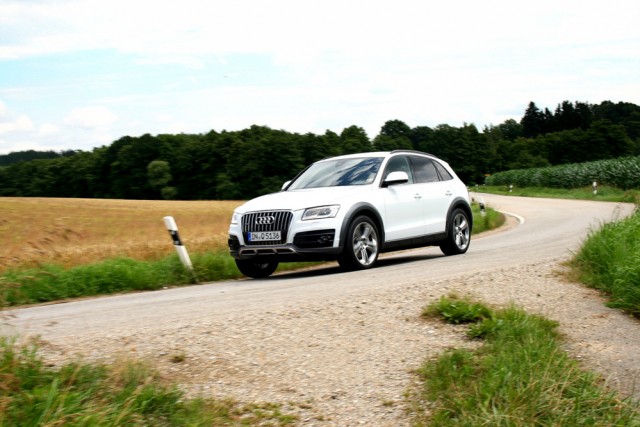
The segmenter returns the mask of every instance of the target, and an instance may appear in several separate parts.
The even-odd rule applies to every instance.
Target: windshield
[[[367,158],[354,158],[330,160],[320,162],[312,165],[291,184],[288,190],[311,188],[341,186],[364,185],[371,184],[374,180],[384,158],[380,157],[369,157]]]

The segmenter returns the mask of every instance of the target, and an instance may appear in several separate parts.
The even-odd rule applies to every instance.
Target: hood
[[[311,207],[336,204],[340,204],[343,199],[351,198],[359,194],[367,193],[371,191],[371,185],[365,185],[361,186],[346,186],[314,188],[280,192],[269,194],[250,200],[236,210],[243,213],[253,211],[276,210],[299,210]]]

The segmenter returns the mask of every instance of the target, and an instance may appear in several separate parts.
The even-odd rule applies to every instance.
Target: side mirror
[[[385,187],[392,185],[403,184],[409,182],[409,177],[407,173],[403,171],[396,171],[389,173],[382,185]]]
[[[283,191],[288,187],[291,182],[290,180],[288,181],[287,181],[282,185],[281,190],[282,191]]]

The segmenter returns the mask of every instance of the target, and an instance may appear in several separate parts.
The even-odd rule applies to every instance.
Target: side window
[[[418,156],[411,156],[411,160],[413,165],[415,178],[415,182],[420,183],[424,183],[435,182],[439,181],[439,177],[433,162],[429,158]]]
[[[434,163],[442,180],[445,181],[453,179],[452,175],[446,170],[444,166],[442,166],[439,162],[435,161],[434,162]]]
[[[414,181],[412,175],[411,168],[408,161],[407,157],[403,156],[395,156],[390,159],[386,166],[384,175],[383,176],[385,180],[389,173],[399,171],[406,172],[409,177],[408,183],[413,183]]]

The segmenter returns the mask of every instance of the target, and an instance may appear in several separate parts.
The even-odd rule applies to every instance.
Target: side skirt
[[[447,232],[430,235],[427,235],[414,238],[385,242],[381,252],[387,252],[399,250],[417,248],[427,246],[437,245],[446,239]]]

